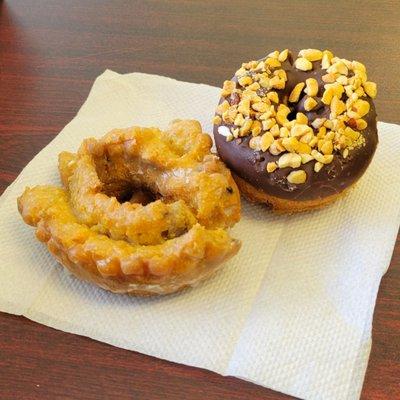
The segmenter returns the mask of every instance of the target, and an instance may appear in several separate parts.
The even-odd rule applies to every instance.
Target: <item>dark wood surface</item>
[[[374,1],[352,2],[338,0],[330,2],[253,1],[189,1],[12,0],[0,2],[0,192],[4,191],[33,156],[50,141],[73,117],[87,96],[94,79],[107,68],[122,72],[140,71],[170,76],[183,80],[220,85],[243,60],[260,57],[275,48],[329,48],[343,57],[359,60],[367,64],[370,78],[378,83],[379,96],[376,102],[380,120],[400,123],[400,7],[397,1],[378,2]],[[225,378],[211,372],[175,364],[116,348],[85,338],[53,330],[17,316],[0,314],[0,399],[163,399],[285,399],[289,397],[234,378]],[[374,316],[372,353],[362,394],[363,400],[400,399],[400,243],[398,239],[389,271],[383,279]]]

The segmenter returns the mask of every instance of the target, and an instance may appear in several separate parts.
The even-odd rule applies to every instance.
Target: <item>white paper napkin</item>
[[[326,209],[295,216],[274,216],[262,207],[243,202],[243,218],[231,233],[243,242],[242,250],[218,275],[193,290],[162,298],[139,299],[108,293],[67,274],[34,238],[33,229],[23,223],[16,209],[16,198],[26,186],[46,183],[59,184],[56,155],[63,150],[75,151],[83,137],[102,135],[113,128],[135,125],[166,127],[169,121],[176,118],[192,118],[200,120],[205,130],[211,132],[211,118],[219,96],[219,88],[182,82],[163,77],[136,73],[123,75],[106,70],[95,82],[88,98],[76,116],[51,143],[34,158],[0,199],[0,310],[21,315],[52,327],[180,363],[206,368],[225,375],[233,375],[305,399],[355,399],[359,397],[371,345],[371,323],[379,282],[389,264],[400,221],[400,173],[400,126],[379,123],[380,143],[372,164],[355,189],[346,197]]]

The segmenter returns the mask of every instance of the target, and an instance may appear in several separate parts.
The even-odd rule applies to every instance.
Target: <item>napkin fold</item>
[[[87,336],[117,346],[176,362],[208,369],[224,375],[233,375],[276,390],[305,399],[358,399],[370,351],[373,310],[380,281],[389,264],[400,222],[400,175],[397,168],[400,163],[400,126],[379,122],[380,143],[371,165],[354,190],[347,196],[325,209],[292,216],[278,216],[266,211],[264,207],[243,202],[243,218],[232,230],[232,235],[242,241],[242,249],[216,276],[196,288],[166,297],[143,299],[111,294],[69,275],[34,237],[32,229],[23,223],[17,211],[16,200],[26,186],[41,184],[60,184],[57,167],[57,154],[63,150],[76,151],[82,139],[89,136],[100,136],[114,128],[136,125],[166,127],[171,119],[199,119],[205,131],[212,132],[211,120],[220,90],[211,86],[182,82],[168,78],[138,73],[122,75],[107,70],[95,82],[86,101],[76,116],[49,145],[33,159],[0,198],[0,310],[19,315],[61,330]]]

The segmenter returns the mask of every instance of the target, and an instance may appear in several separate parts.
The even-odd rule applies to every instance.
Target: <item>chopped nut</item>
[[[346,111],[347,116],[351,119],[355,119],[356,120],[361,118],[361,117],[357,112],[347,109],[347,113]]]
[[[368,102],[364,100],[360,99],[356,100],[358,101],[355,101],[352,107],[353,110],[361,117],[362,117],[368,113],[370,109],[370,106]]]
[[[336,78],[336,82],[337,82],[343,85],[347,85],[348,81],[348,78],[346,76],[342,75],[341,75]]]
[[[318,102],[313,98],[311,97],[307,97],[307,98],[304,102],[304,108],[306,111],[310,111],[317,106]]]
[[[318,89],[319,89],[317,80],[313,78],[309,78],[307,79],[306,80],[306,86],[305,93],[312,97],[317,95],[318,93]]]
[[[279,136],[280,132],[280,130],[278,124],[276,124],[272,126],[270,130],[271,134],[275,137]]]
[[[348,85],[344,87],[346,95],[349,97],[351,97],[353,93],[353,89],[351,85]]]
[[[253,82],[252,78],[249,76],[244,76],[240,78],[239,77],[238,81],[241,86],[244,87],[252,84]]]
[[[279,141],[280,140],[275,140],[271,145],[269,149],[269,152],[273,155],[278,155],[284,151],[285,151],[285,149],[281,144]]]
[[[247,69],[254,69],[257,65],[258,64],[257,61],[250,61],[246,63],[241,64],[243,65],[241,66]]]
[[[284,125],[287,129],[291,130],[294,125],[296,124],[296,120],[287,121],[289,120],[287,120]]]
[[[267,77],[263,76],[259,79],[259,83],[261,87],[266,88],[268,89],[270,86],[270,79]]]
[[[303,170],[297,170],[289,173],[289,174],[287,177],[288,182],[292,183],[293,184],[302,184],[306,181],[307,177],[306,172]]]
[[[250,119],[246,119],[245,122],[239,130],[239,136],[246,136],[249,132],[251,128],[253,121]]]
[[[252,137],[249,142],[249,147],[253,150],[259,151],[261,149],[260,144],[261,146],[261,136],[255,136],[257,137]]]
[[[221,94],[222,97],[225,97],[230,95],[236,87],[236,83],[232,81],[228,80],[226,80],[225,82],[224,80],[223,88]]]
[[[319,162],[324,163],[322,164],[327,164],[331,163],[333,159],[333,155],[324,155],[320,153],[320,152],[316,150],[312,150],[311,153],[312,156]]]
[[[252,84],[248,86],[249,89],[253,91],[256,91],[260,88],[260,84],[257,82],[253,82]]]
[[[267,98],[271,101],[275,103],[279,103],[279,98],[277,92],[273,91],[267,93]]]
[[[281,69],[277,70],[276,69],[273,73],[273,74],[278,76],[286,82],[287,80],[287,75],[285,70]]]
[[[243,67],[239,68],[235,73],[235,76],[243,76],[247,72],[245,68]]]
[[[274,118],[270,118],[262,122],[262,124],[263,130],[267,131],[271,129],[276,123],[275,119]]]
[[[243,125],[245,121],[245,120],[242,114],[240,113],[238,113],[234,121],[234,125],[239,126],[239,127]]]
[[[276,163],[274,162],[268,162],[267,164],[267,168],[266,168],[268,173],[272,173],[273,172],[278,168]]]
[[[333,96],[330,106],[331,110],[331,117],[334,118],[346,111],[346,104],[342,101],[336,96]]]
[[[308,119],[306,115],[303,113],[299,112],[297,113],[296,114],[296,123],[301,124],[307,125],[308,123]]]
[[[353,129],[357,129],[357,121],[353,118],[348,118],[350,119],[346,122],[347,126],[349,126]]]
[[[311,153],[311,147],[306,143],[299,142],[297,147],[296,152],[300,154],[300,153],[309,154]]]
[[[258,71],[265,71],[265,66],[264,61],[260,61],[257,65],[255,69]]]
[[[286,138],[290,136],[290,132],[288,128],[286,127],[281,127],[279,130],[279,136],[282,138]]]
[[[337,96],[340,99],[342,95],[344,92],[344,87],[340,84],[336,82],[335,82],[331,84],[325,84],[324,87],[327,91],[327,89],[332,89],[333,91],[333,95]]]
[[[377,94],[377,87],[376,83],[368,81],[363,84],[363,86],[365,91],[367,95],[371,97],[371,98],[375,98]]]
[[[253,110],[263,113],[267,111],[269,107],[268,106],[266,103],[262,102],[259,102],[252,104],[252,106],[251,106]]]
[[[357,70],[355,72],[354,70],[355,77],[360,80],[362,84],[366,82],[367,80],[367,76],[366,72]]]
[[[324,138],[326,134],[326,128],[325,126],[321,126],[319,129],[318,133],[317,134],[317,138]]]
[[[316,162],[314,165],[314,171],[317,173],[321,170],[324,164],[320,162]]]
[[[287,121],[287,116],[290,112],[290,109],[286,106],[284,104],[280,104],[278,107],[278,110],[276,114],[276,119],[279,124],[283,126],[284,126]]]
[[[222,116],[223,121],[227,122],[228,123],[233,123],[233,122],[235,119],[238,112],[237,108],[235,106],[231,106],[228,110],[223,113]]]
[[[286,61],[286,60],[288,56],[288,49],[283,50],[280,54],[279,53],[278,59],[281,63],[285,61]]]
[[[222,121],[222,120],[220,116],[216,115],[217,116],[214,116],[212,121],[214,125],[220,125]]]
[[[328,74],[323,75],[321,79],[322,79],[323,82],[328,83],[334,83],[336,80],[336,75],[332,73],[328,73]]]
[[[293,153],[285,153],[279,158],[278,163],[279,168],[287,168],[285,167],[298,168],[301,164],[301,157],[299,154]]]
[[[360,87],[356,89],[354,93],[359,97],[364,97],[365,95],[364,89],[360,86]]]
[[[242,100],[250,100],[254,101],[255,98],[258,97],[256,92],[247,88],[243,90],[242,95]]]
[[[307,133],[300,137],[300,142],[309,144],[314,137],[312,130],[311,131]]]
[[[282,140],[282,144],[285,149],[290,152],[296,152],[298,148],[299,144],[299,141],[294,137],[289,137],[287,138],[283,138]]]
[[[295,103],[293,102],[298,102],[300,95],[305,85],[305,83],[304,82],[300,82],[295,86],[290,94],[289,98],[289,102]]]
[[[334,90],[331,88],[327,89],[326,88],[323,94],[322,99],[321,99],[324,104],[329,105],[331,102],[334,95]]]
[[[335,136],[335,132],[333,131],[328,131],[330,132],[326,133],[325,138],[327,140],[333,140]]]
[[[317,118],[310,124],[314,127],[312,128],[318,129],[323,125],[326,120],[326,118]]]
[[[277,50],[276,50],[272,52],[267,55],[267,57],[278,59],[279,55],[279,51]]]
[[[304,49],[299,52],[299,56],[303,57],[310,61],[318,61],[322,59],[323,55],[322,51],[315,49]]]
[[[346,65],[341,61],[338,61],[330,66],[327,70],[328,73],[338,73],[343,75],[347,75],[348,73],[348,69]]]
[[[310,147],[315,147],[316,143],[317,145],[318,139],[315,135],[309,142],[310,143],[308,143]]]
[[[267,65],[272,68],[279,68],[281,65],[280,60],[279,62],[277,58],[273,58],[269,57],[263,62]]]
[[[242,98],[242,99],[239,104],[238,108],[238,112],[241,113],[246,116],[249,116],[250,110],[250,99],[246,98]]]
[[[229,101],[224,100],[222,103],[217,106],[217,113],[221,115],[226,111],[228,110],[230,106],[228,102]]]
[[[273,136],[269,131],[261,136],[260,147],[263,152],[267,151],[270,146],[274,141],[274,137]]]
[[[361,63],[357,61],[353,61],[352,64],[353,70],[355,71],[359,70],[358,71],[366,72],[366,67]]]
[[[356,131],[349,127],[346,127],[344,130],[344,135],[348,137],[349,138],[354,141],[358,140],[360,133]]]
[[[262,129],[261,122],[257,120],[254,120],[251,127],[251,132],[253,136],[258,136],[261,132]]]
[[[305,124],[297,124],[295,125],[294,125],[290,132],[292,137],[300,137],[308,133],[313,133],[312,128]]]
[[[357,121],[356,119],[356,129],[359,130],[363,130],[367,128],[367,126],[368,126],[366,121],[362,119],[358,119]]]
[[[302,164],[305,164],[313,160],[314,159],[312,155],[305,153],[301,153],[303,154],[300,154],[302,162]]]
[[[305,58],[303,57],[299,57],[301,58],[297,58],[294,64],[296,68],[303,71],[307,71],[312,70],[313,67],[311,62]]]
[[[326,70],[327,69],[331,66],[329,65],[331,65],[329,56],[327,54],[323,54],[321,65],[321,68]]]
[[[271,77],[269,84],[270,82],[271,87],[275,88],[276,89],[284,89],[285,87],[285,81],[278,76],[277,75],[272,78]]]
[[[321,151],[324,155],[328,155],[332,154],[333,150],[333,144],[331,140],[327,141],[324,141],[324,142],[321,147]]]
[[[228,127],[223,125],[218,127],[218,133],[223,136],[228,137],[226,136],[231,135],[231,133]]]

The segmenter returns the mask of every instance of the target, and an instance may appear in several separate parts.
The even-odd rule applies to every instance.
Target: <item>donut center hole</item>
[[[124,165],[123,160],[114,160],[107,155],[95,160],[95,164],[97,175],[102,183],[102,187],[101,192],[110,197],[115,197],[121,204],[126,202],[135,203],[146,205],[156,200],[161,198],[161,195],[150,188],[143,183],[140,176],[135,176],[126,165]]]
[[[115,197],[121,204],[126,202],[135,203],[139,203],[143,205],[146,205],[160,198],[160,195],[154,193],[146,187],[142,185],[128,181],[110,181],[108,182],[103,182],[103,187],[101,191],[103,193],[110,197]]]

